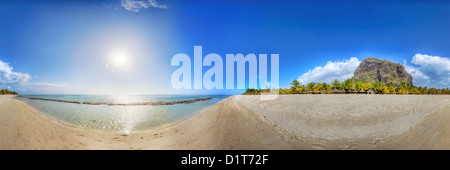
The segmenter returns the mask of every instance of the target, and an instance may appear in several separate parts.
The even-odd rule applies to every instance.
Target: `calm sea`
[[[129,133],[129,132],[145,130],[170,124],[188,118],[206,108],[215,104],[229,96],[203,95],[121,95],[117,96],[101,95],[25,95],[23,96],[31,97],[72,101],[94,102],[117,103],[123,104],[137,102],[149,102],[172,101],[189,100],[201,98],[211,97],[212,99],[204,101],[199,101],[194,103],[167,105],[152,105],[122,106],[94,105],[80,104],[40,100],[17,97],[16,98],[26,103],[34,108],[51,117],[60,121],[73,125],[82,127],[88,129],[103,130],[107,131]]]

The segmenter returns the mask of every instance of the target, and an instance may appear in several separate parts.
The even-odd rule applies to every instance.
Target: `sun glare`
[[[107,69],[113,72],[123,72],[128,71],[131,67],[130,62],[130,58],[126,53],[122,52],[114,52],[109,56],[109,60],[108,62],[105,66]]]
[[[128,60],[126,56],[122,53],[116,53],[115,55],[114,53],[113,60],[114,64],[118,66],[123,66],[127,65]]]

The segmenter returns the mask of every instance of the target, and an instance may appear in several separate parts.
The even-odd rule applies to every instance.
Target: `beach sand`
[[[89,130],[62,123],[48,117],[36,110],[11,96],[0,96],[0,149],[450,149],[450,96],[440,95],[303,95],[280,95],[276,100],[268,101],[261,101],[258,96],[238,96],[230,97],[206,109],[186,120],[156,129],[134,132],[128,134]]]

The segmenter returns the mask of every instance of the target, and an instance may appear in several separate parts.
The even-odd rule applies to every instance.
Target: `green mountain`
[[[406,81],[407,83],[412,85],[413,79],[411,75],[406,71],[403,65],[385,60],[381,60],[374,58],[371,56],[364,59],[357,68],[354,73],[353,79],[356,81],[363,80],[361,81],[372,83],[372,84],[376,82],[381,81],[388,85],[392,84],[397,86],[401,85],[402,81]]]

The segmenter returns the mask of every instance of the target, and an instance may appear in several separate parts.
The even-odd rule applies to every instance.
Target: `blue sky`
[[[352,76],[354,68],[366,57],[371,56],[403,64],[413,76],[415,85],[442,88],[449,87],[450,83],[450,33],[450,2],[442,1],[298,1],[203,0],[182,1],[172,0],[44,1],[5,0],[0,2],[0,88],[9,88],[21,93],[94,94],[138,94],[195,93],[228,94],[239,93],[243,90],[174,90],[171,85],[171,74],[178,68],[170,66],[171,57],[178,53],[186,53],[193,59],[193,50],[195,45],[203,45],[203,54],[216,53],[224,57],[229,53],[280,54],[280,87],[288,87],[292,79],[299,79],[304,83],[311,81],[327,82],[333,78],[344,79]],[[126,57],[126,64],[115,65],[115,56],[119,54]]]

